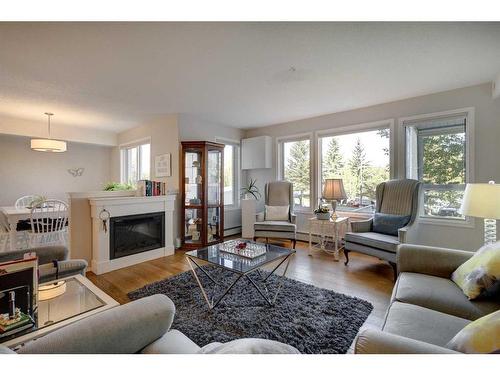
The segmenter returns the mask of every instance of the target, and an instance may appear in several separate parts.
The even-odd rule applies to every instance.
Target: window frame
[[[345,135],[371,131],[382,129],[389,129],[390,133],[389,140],[389,175],[392,180],[396,176],[395,163],[395,123],[394,119],[386,119],[378,121],[356,124],[316,131],[315,134],[315,140],[317,151],[317,160],[316,171],[317,189],[316,193],[318,198],[322,196],[322,185],[321,181],[322,173],[322,163],[321,159],[322,153],[322,138],[328,137]],[[373,216],[372,214],[351,212],[352,211],[343,211],[339,208],[338,213],[345,213],[344,216],[365,218]]]
[[[409,165],[409,159],[416,157],[418,164],[418,141],[417,144],[417,154],[415,157],[413,151],[408,149],[408,142],[407,133],[409,128],[416,128],[417,123],[462,116],[465,116],[465,184],[475,181],[474,168],[474,145],[475,123],[475,107],[464,108],[446,111],[431,113],[399,118],[398,121],[400,133],[399,143],[400,145],[400,178],[412,178],[419,179],[419,175],[415,176],[415,171],[410,170]],[[448,226],[474,228],[474,221],[471,217],[467,216],[463,219],[456,219],[448,217],[431,217],[424,214],[424,206],[423,201],[424,189],[420,189],[420,199],[419,210],[417,218],[419,223]]]
[[[317,199],[315,182],[314,166],[316,155],[316,149],[314,139],[314,132],[306,132],[308,133],[303,133],[287,136],[276,137],[275,143],[276,145],[276,178],[278,181],[284,179],[284,143],[298,141],[308,140],[310,149],[309,154],[309,172],[310,187],[309,185],[310,193],[310,207],[299,207],[294,205],[294,212],[307,213],[312,213],[315,208]]]
[[[234,189],[233,194],[233,204],[224,204],[224,210],[234,210],[240,208],[240,199],[241,173],[240,163],[241,157],[240,158],[241,147],[241,143],[239,140],[226,138],[222,137],[215,137],[215,141],[222,144],[226,145],[233,146],[233,161],[232,159],[233,167],[233,185]],[[224,157],[224,163],[227,161]]]
[[[133,148],[137,148],[137,152],[138,156],[137,161],[138,168],[137,169],[137,181],[140,181],[141,169],[140,167],[141,163],[142,153],[140,152],[141,146],[149,144],[150,148],[150,162],[149,179],[151,179],[152,163],[152,150],[151,137],[144,138],[124,143],[119,145],[120,155],[120,179],[121,183],[129,183],[128,174],[128,158],[127,151]]]

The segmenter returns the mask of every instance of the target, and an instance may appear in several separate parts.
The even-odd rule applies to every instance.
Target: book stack
[[[31,317],[27,314],[21,312],[19,308],[16,307],[15,316],[10,318],[8,313],[0,314],[0,338],[6,337],[27,329],[33,327],[34,323]]]
[[[166,183],[157,181],[145,180],[139,180],[137,184],[137,188],[139,196],[159,196],[166,195]]]

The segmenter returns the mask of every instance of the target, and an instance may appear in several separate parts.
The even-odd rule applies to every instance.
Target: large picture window
[[[224,151],[224,160],[223,164],[224,174],[224,205],[226,208],[237,207],[239,203],[239,161],[240,146],[239,141],[216,137],[216,142],[225,144]]]
[[[320,185],[321,192],[323,187],[325,179],[336,178],[342,179],[347,198],[337,203],[337,210],[365,213],[370,213],[374,211],[376,198],[375,193],[377,184],[390,179],[390,128],[385,128],[338,135],[321,136],[319,139]]]
[[[149,141],[144,143],[123,146],[121,149],[121,171],[122,169],[121,177],[122,183],[128,183],[135,186],[138,180],[149,179],[150,177],[150,160],[151,162],[150,145]]]
[[[303,139],[284,140],[279,143],[280,147],[280,178],[289,181],[293,184],[293,189],[294,205],[296,209],[309,209],[311,205],[311,142],[309,138]]]
[[[468,128],[466,115],[450,116],[404,122],[405,127],[407,152],[406,159],[406,172],[408,177],[417,179],[423,183],[423,209],[421,216],[429,218],[440,218],[460,220],[466,219],[457,212],[462,200],[468,173],[467,152],[467,134]]]

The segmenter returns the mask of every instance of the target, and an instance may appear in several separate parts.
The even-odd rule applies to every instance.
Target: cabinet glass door
[[[188,244],[202,244],[203,242],[202,236],[203,222],[203,209],[189,209],[185,209],[184,223],[185,227],[184,230],[185,236],[184,241]]]
[[[185,206],[201,206],[203,197],[202,165],[202,151],[198,150],[189,150],[185,152],[185,163],[184,167],[185,169],[184,173],[185,177],[184,185],[185,193]]]
[[[207,242],[210,243],[218,241],[221,239],[220,233],[221,229],[221,221],[220,212],[221,208],[217,207],[208,207],[207,224]]]
[[[208,194],[207,198],[209,206],[220,205],[221,203],[221,175],[222,155],[221,150],[217,149],[218,150],[208,150],[208,168],[207,172],[208,178]]]

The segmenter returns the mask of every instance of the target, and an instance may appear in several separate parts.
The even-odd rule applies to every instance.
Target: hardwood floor
[[[333,256],[322,252],[315,252],[313,256],[308,256],[308,243],[297,241],[297,252],[291,262],[286,276],[319,287],[358,297],[372,302],[374,309],[364,326],[380,328],[389,302],[392,289],[394,284],[392,268],[386,263],[372,257],[354,253],[350,253],[350,261],[348,266],[344,266],[342,254],[339,262],[333,262]],[[183,272],[189,270],[183,251],[176,251],[175,255],[146,262],[97,276],[91,272],[87,272],[87,277],[97,286],[109,295],[122,304],[129,302],[128,293],[150,283],[164,279]],[[287,242],[274,242],[288,248],[291,243]]]

